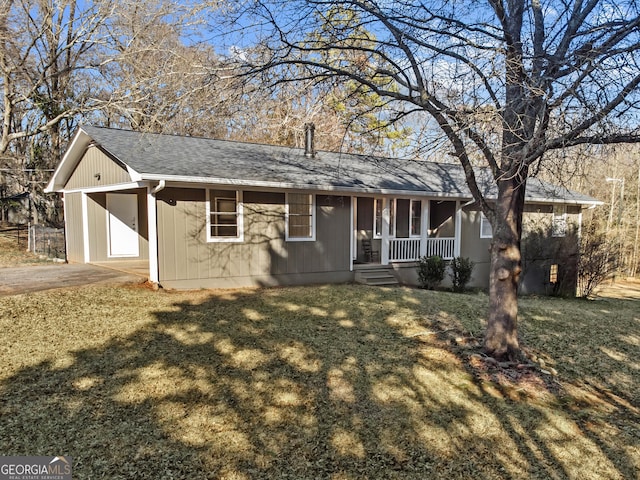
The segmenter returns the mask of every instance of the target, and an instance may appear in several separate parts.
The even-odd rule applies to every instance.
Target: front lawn
[[[399,288],[386,289],[345,285],[317,287],[227,291],[155,292],[139,287],[87,287],[0,298],[0,327],[4,335],[0,350],[0,455],[72,455],[75,478],[144,479],[363,478],[637,479],[640,465],[640,300],[571,301],[555,299],[522,299],[522,340],[537,365],[497,365],[485,360],[477,348],[488,298],[482,294],[463,295]]]

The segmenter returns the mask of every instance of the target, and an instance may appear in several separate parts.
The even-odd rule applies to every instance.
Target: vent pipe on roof
[[[305,137],[305,150],[304,154],[307,158],[311,158],[315,157],[314,142],[314,135],[315,125],[312,123],[305,123],[304,127]]]

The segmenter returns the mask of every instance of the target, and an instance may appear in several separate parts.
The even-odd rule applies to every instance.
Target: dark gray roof
[[[287,187],[292,188],[306,188],[325,191],[354,191],[377,193],[399,193],[467,199],[472,199],[460,164],[441,163],[418,160],[388,158],[321,151],[311,158],[305,157],[303,149],[192,137],[145,133],[83,125],[82,130],[112,156],[138,173],[143,180],[169,180]],[[528,200],[547,201],[564,201],[572,203],[597,203],[596,199],[531,178],[528,182],[527,194]],[[491,182],[486,182],[487,193],[491,196]]]

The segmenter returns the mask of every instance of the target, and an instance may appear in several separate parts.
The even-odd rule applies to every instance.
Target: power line
[[[56,170],[54,169],[29,169],[9,168],[0,168],[0,171],[5,172],[52,172]]]

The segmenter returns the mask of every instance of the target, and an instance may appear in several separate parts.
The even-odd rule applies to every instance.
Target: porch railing
[[[421,256],[421,240],[418,238],[404,238],[400,239],[389,239],[389,262],[404,262],[417,261]],[[454,258],[455,245],[454,238],[444,237],[446,238],[430,238],[426,239],[425,256],[439,255],[444,259],[450,259]]]
[[[401,239],[389,239],[389,261],[393,262],[414,261],[420,257],[420,238],[403,238]]]
[[[427,257],[437,255],[446,260],[455,258],[455,238],[449,237],[444,237],[442,238],[428,238],[426,241],[426,250],[425,254]]]

